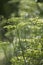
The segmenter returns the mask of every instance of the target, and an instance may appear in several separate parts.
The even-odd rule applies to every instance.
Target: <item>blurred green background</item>
[[[0,0],[0,65],[43,65],[43,1],[41,0],[37,0],[39,1],[35,0]]]

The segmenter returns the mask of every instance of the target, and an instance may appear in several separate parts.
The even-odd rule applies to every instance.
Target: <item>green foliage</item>
[[[2,49],[6,59],[6,61],[5,65],[42,65],[43,63],[43,19],[40,15],[39,17],[40,12],[38,8],[37,7],[37,3],[35,3],[35,0],[19,0],[21,1],[18,0],[14,1],[16,0],[12,0],[10,1],[6,1],[7,3],[8,4],[5,4],[4,10],[5,8],[4,12],[6,12],[4,14],[0,14],[0,18],[1,16],[0,21],[0,49]],[[11,4],[13,5],[9,6],[8,3],[9,2],[9,4],[13,3]],[[41,7],[43,6],[40,6],[41,10],[42,8]],[[13,6],[15,8],[12,9]],[[5,2],[2,4],[4,5]],[[41,5],[40,3],[39,5]],[[8,5],[8,7],[6,6]],[[18,7],[19,5],[19,9]],[[15,9],[16,7],[16,11]],[[10,13],[10,17],[9,15]],[[10,8],[11,6],[11,9]]]

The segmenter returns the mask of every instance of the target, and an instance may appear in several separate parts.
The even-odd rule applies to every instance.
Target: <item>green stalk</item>
[[[20,30],[17,30],[19,40],[19,44],[21,48],[22,52],[22,55],[24,60],[24,64],[27,65],[24,54],[24,52],[23,48],[21,44],[20,37],[20,32],[19,34]]]

